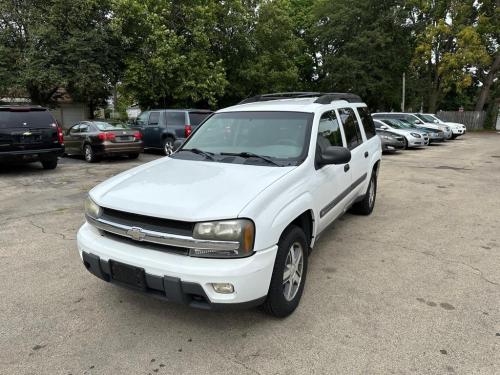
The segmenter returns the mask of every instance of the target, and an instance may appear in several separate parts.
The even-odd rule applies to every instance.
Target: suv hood
[[[102,183],[90,191],[93,200],[101,206],[118,210],[155,217],[194,222],[199,221],[236,218],[245,206],[262,191],[292,170],[297,167],[275,167],[220,163],[216,162],[183,160],[166,157],[130,170],[116,176]]]

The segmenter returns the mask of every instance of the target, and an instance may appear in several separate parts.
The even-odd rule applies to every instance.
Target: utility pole
[[[402,94],[401,111],[404,112],[405,112],[405,98],[406,84],[406,80],[405,73],[403,73],[402,82]]]

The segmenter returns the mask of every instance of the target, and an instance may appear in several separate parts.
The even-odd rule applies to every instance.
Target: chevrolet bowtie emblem
[[[142,241],[146,236],[146,235],[142,229],[137,227],[133,227],[127,231],[127,236],[128,236],[132,239],[138,241]]]

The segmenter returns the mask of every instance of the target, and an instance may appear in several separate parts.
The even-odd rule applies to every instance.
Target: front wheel
[[[361,201],[354,204],[351,209],[352,213],[363,215],[370,215],[374,208],[376,198],[377,188],[377,179],[376,172],[377,171],[373,170],[368,189],[365,195]]]
[[[406,137],[404,137],[404,149],[407,150],[409,146],[408,145],[408,141]]]
[[[279,318],[283,318],[291,314],[297,307],[300,301],[303,291],[306,278],[308,262],[308,243],[303,230],[296,226],[290,226],[282,235],[278,244],[278,249],[268,294],[267,298],[262,307],[266,312]]]

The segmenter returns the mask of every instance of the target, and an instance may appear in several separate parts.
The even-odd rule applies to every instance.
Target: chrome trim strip
[[[240,243],[236,241],[224,241],[202,240],[191,237],[158,232],[130,226],[115,223],[102,219],[95,219],[87,215],[86,218],[89,223],[99,229],[121,236],[135,240],[138,242],[146,242],[175,247],[192,248],[203,250],[218,250],[225,251],[238,250],[240,246]],[[133,229],[140,229],[144,236],[141,240],[137,240],[132,237],[127,232]]]

